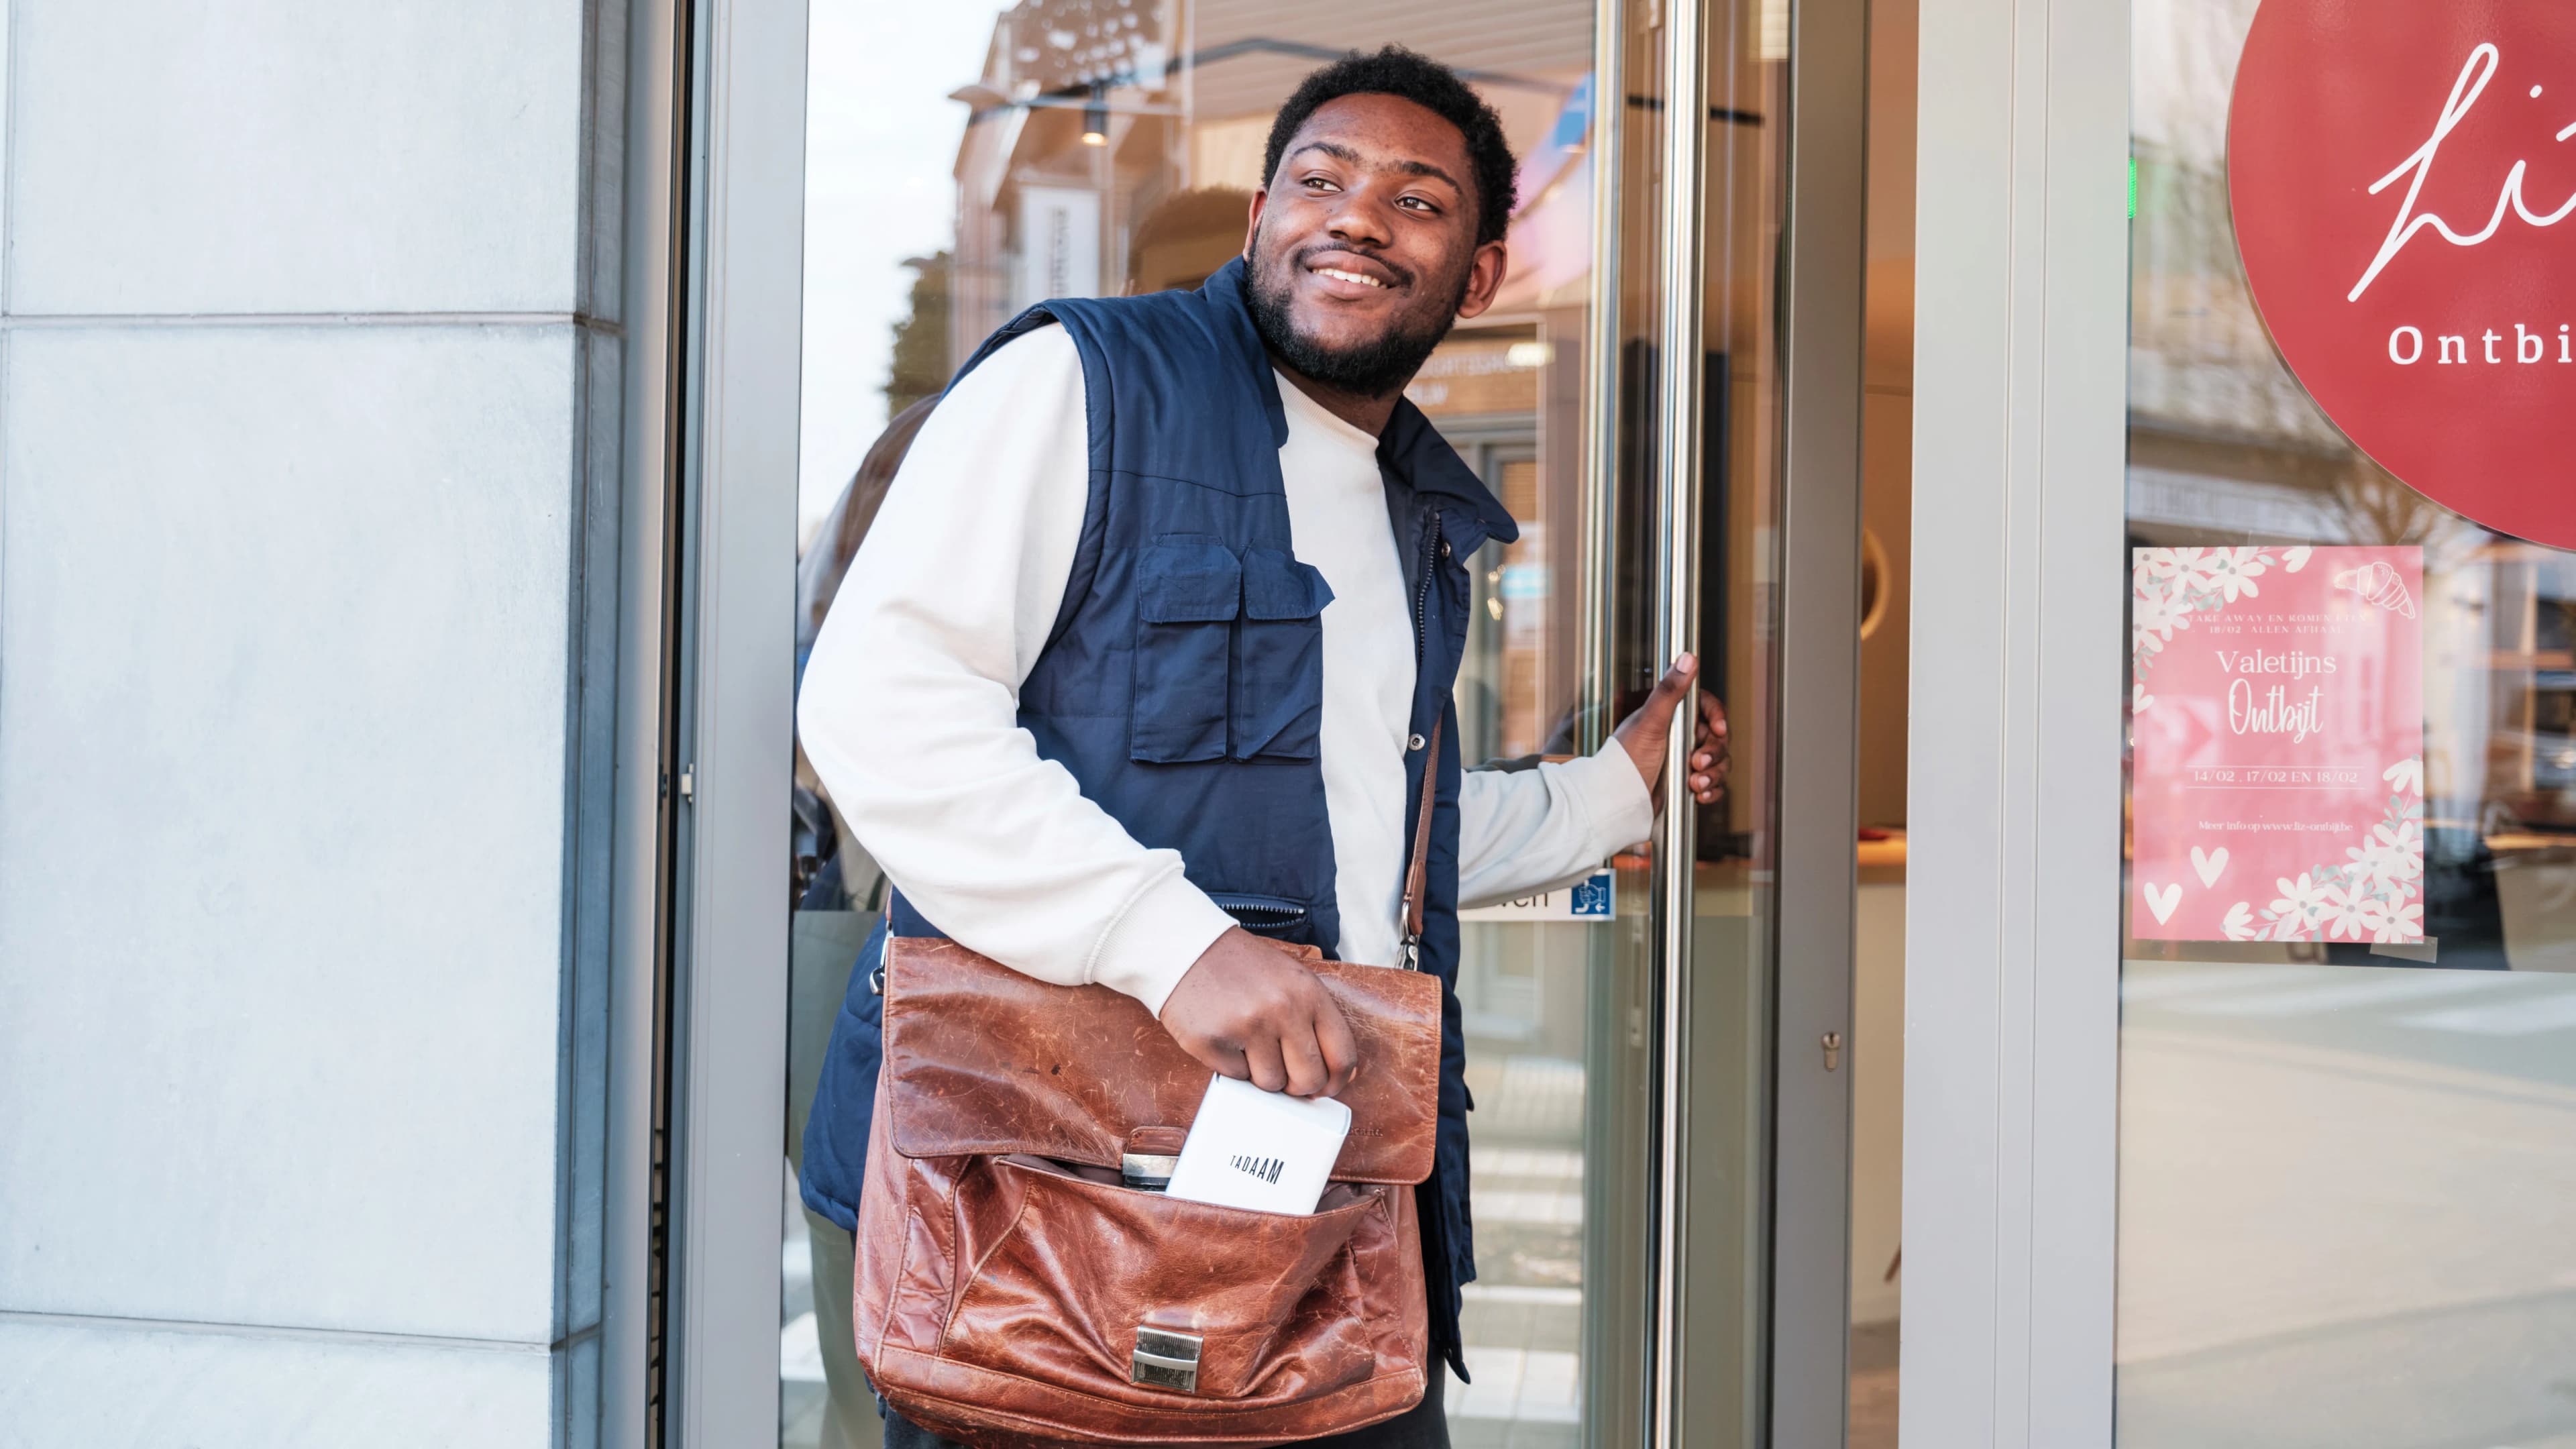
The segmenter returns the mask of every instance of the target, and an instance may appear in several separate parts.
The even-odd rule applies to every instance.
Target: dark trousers
[[[1435,1364],[1424,1399],[1413,1408],[1390,1420],[1346,1434],[1304,1442],[1303,1449],[1448,1449],[1449,1441],[1442,1404],[1446,1368]],[[884,1423],[885,1449],[959,1449],[952,1441],[943,1440],[888,1411]]]

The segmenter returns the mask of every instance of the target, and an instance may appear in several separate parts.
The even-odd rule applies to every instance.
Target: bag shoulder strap
[[[1405,932],[1397,964],[1407,971],[1420,969],[1420,942],[1424,930],[1428,859],[1446,713],[1435,718],[1427,749],[1411,854],[1403,895]]]

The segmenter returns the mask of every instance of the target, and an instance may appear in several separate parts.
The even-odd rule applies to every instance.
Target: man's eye
[[[1338,189],[1332,182],[1327,179],[1319,177],[1310,177],[1305,179],[1304,183],[1308,188],[1318,190],[1329,190]]]

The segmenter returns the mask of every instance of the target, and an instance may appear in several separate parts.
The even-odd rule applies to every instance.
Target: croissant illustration
[[[2331,580],[2332,587],[2361,595],[2372,605],[2397,612],[2402,618],[2416,617],[2416,608],[2397,570],[2386,561],[2376,561],[2365,566],[2337,572]]]

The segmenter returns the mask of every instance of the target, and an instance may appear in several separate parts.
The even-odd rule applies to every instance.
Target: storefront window
[[[2549,140],[2568,120],[2562,17],[2540,7],[2362,7],[2270,0],[2138,0],[2133,12],[2134,206],[2127,477],[2132,653],[2119,1161],[2117,1423],[2122,1449],[2576,1445],[2576,825],[2576,555],[2532,540],[2576,517],[2557,457],[2540,480],[2514,470],[2513,440],[2541,414],[2568,311],[2551,307],[2540,219],[2576,182]],[[2556,31],[2555,47],[2516,35],[2517,11]],[[2482,47],[2502,43],[2491,85],[2475,80]]]

